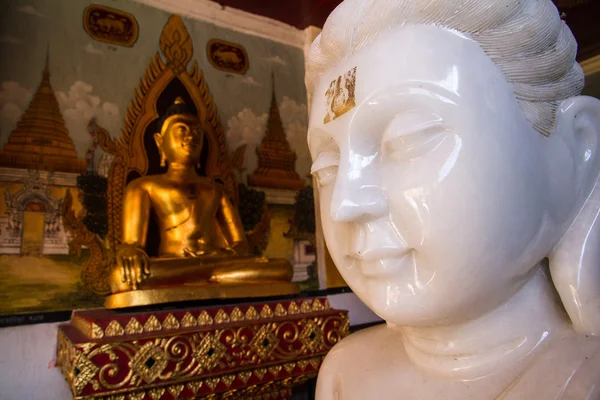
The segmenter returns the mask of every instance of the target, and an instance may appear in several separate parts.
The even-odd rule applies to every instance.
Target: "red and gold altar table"
[[[315,376],[326,353],[349,332],[348,312],[331,309],[326,298],[307,298],[272,302],[251,303],[226,306],[123,313],[106,310],[75,311],[70,322],[59,326],[57,354],[57,362],[76,399],[134,400],[209,399],[284,399],[290,396],[292,387]]]

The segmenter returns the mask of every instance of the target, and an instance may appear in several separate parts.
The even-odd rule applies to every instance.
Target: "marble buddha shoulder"
[[[503,372],[471,380],[444,379],[421,371],[409,357],[405,349],[400,329],[382,324],[358,332],[342,340],[327,356],[321,368],[317,388],[317,398],[355,400],[374,397],[380,400],[416,400],[425,398],[464,399],[468,398],[514,400],[525,398],[564,399],[600,399],[600,389],[596,386],[600,379],[600,338],[578,334],[570,328],[547,343],[526,361]],[[538,384],[544,382],[543,388]]]

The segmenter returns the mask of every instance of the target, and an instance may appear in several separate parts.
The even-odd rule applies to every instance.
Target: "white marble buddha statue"
[[[550,0],[346,0],[332,13],[308,54],[306,79],[311,105],[308,140],[314,163],[311,170],[318,180],[322,223],[326,242],[338,270],[359,298],[388,323],[348,336],[329,353],[319,374],[317,394],[318,400],[387,399],[600,399],[600,309],[600,100],[579,96],[584,77],[575,59],[577,44]]]

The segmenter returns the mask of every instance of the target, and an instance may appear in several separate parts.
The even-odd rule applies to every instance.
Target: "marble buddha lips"
[[[409,267],[412,263],[412,249],[407,249],[400,251],[396,249],[380,248],[382,249],[371,249],[363,254],[353,253],[348,256],[352,257],[358,264],[364,277],[383,278],[394,275],[403,268]]]

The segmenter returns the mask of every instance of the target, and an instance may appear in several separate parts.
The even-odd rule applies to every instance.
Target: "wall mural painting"
[[[220,70],[240,74],[245,74],[249,67],[249,63],[248,56],[245,50],[242,46],[233,43],[218,39],[213,39],[208,42],[207,47],[207,58],[214,67]]]
[[[106,275],[120,241],[120,213],[124,185],[139,175],[161,173],[154,162],[159,156],[152,139],[158,115],[179,96],[193,106],[210,132],[199,173],[218,178],[224,182],[242,217],[244,228],[255,253],[271,258],[288,258],[294,266],[294,279],[304,289],[317,289],[313,192],[308,177],[310,158],[305,140],[307,120],[306,97],[303,87],[303,66],[302,50],[241,34],[200,21],[189,20],[128,1],[114,0],[115,9],[68,0],[55,25],[26,40],[14,36],[15,27],[48,17],[55,9],[42,0],[22,4],[16,0],[14,7],[7,9],[13,23],[0,28],[0,51],[32,66],[28,68],[0,68],[0,297],[0,315],[101,307],[108,288]],[[234,38],[237,43],[206,39],[220,35]],[[43,39],[49,41],[43,50],[30,44]],[[110,69],[110,62],[120,65],[119,75]],[[207,53],[194,55],[194,49],[207,47]],[[161,29],[156,28],[157,17],[163,21]],[[248,61],[249,53],[256,62],[251,66]],[[139,27],[148,24],[138,38]],[[108,45],[121,45],[117,52]],[[139,59],[149,60],[140,66]]]
[[[86,8],[83,18],[83,22],[85,30],[93,39],[111,44],[129,47],[133,46],[138,37],[138,24],[133,15],[112,8],[99,5],[91,5]]]

